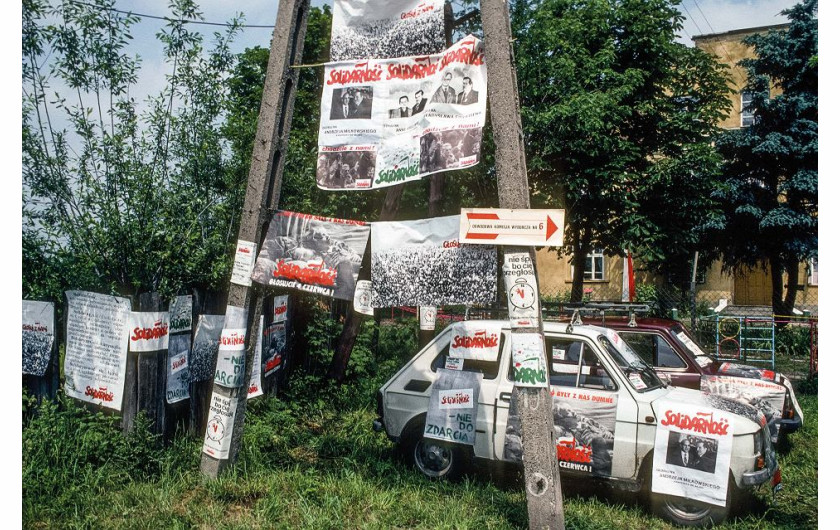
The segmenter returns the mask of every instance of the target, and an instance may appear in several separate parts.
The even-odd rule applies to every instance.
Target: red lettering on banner
[[[282,211],[281,214],[285,217],[293,217],[306,220],[309,219],[333,223],[337,224],[358,225],[363,226],[367,224],[367,223],[363,221],[340,219],[300,213],[287,211]],[[321,150],[331,150],[325,147]]]
[[[27,324],[23,324],[22,326],[22,330],[26,331],[47,332],[48,330],[46,326],[38,324],[34,325]]]
[[[672,425],[685,430],[692,430],[699,433],[706,434],[710,434],[723,436],[727,435],[729,425],[727,420],[715,421],[712,413],[696,413],[696,417],[679,413],[668,410],[665,414],[665,418],[660,422],[664,426],[668,426]]]
[[[382,70],[380,65],[376,64],[371,68],[368,62],[356,64],[353,68],[347,69],[334,69],[329,72],[329,78],[327,81],[327,85],[355,83],[367,83],[380,81],[382,76]]]
[[[418,59],[418,63],[414,64],[388,64],[388,72],[386,80],[396,79],[423,79],[435,74],[438,68],[438,63],[428,63],[428,59]]]
[[[238,333],[234,333],[229,336],[222,336],[220,339],[220,345],[225,346],[241,346],[245,344],[245,336]]]
[[[162,321],[154,322],[154,328],[143,328],[137,327],[133,330],[133,334],[131,338],[132,341],[158,339],[168,335],[168,324],[163,324]]]
[[[591,460],[592,450],[590,445],[582,445],[578,447],[576,438],[572,438],[572,441],[560,441],[556,443],[557,458],[564,461],[590,464]]]
[[[443,246],[443,248],[458,248],[461,246],[458,240],[453,240],[451,241],[444,241]]]
[[[172,365],[171,370],[175,371],[174,370],[186,364],[187,358],[184,356],[173,362]]]
[[[276,307],[274,311],[275,316],[279,316],[285,314],[287,310],[287,308],[284,304],[284,306]]]
[[[441,405],[466,404],[470,404],[471,400],[471,396],[468,394],[464,394],[459,392],[452,396],[441,396]]]
[[[323,261],[319,264],[311,264],[304,267],[278,259],[276,262],[276,267],[273,276],[297,280],[305,284],[314,285],[320,285],[334,287],[336,284],[337,270],[324,266]]]
[[[95,389],[87,385],[84,395],[92,397],[94,399],[100,399],[109,402],[113,401],[114,393],[108,391],[107,387],[99,387],[99,389]]]
[[[413,18],[425,13],[434,9],[434,5],[421,4],[413,10],[406,12],[401,13],[400,18],[402,19]]]
[[[453,348],[494,348],[498,346],[498,337],[495,333],[488,336],[486,331],[476,331],[474,336],[455,336],[453,339]]]
[[[280,364],[281,360],[281,356],[277,356],[273,358],[266,361],[266,365],[265,370],[267,372],[276,367]]]

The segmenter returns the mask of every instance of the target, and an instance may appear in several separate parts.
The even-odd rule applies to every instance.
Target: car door
[[[677,349],[659,332],[643,330],[620,330],[619,334],[644,361],[653,367],[660,376],[665,375],[669,376],[673,385],[687,388],[700,389],[700,379],[701,375],[696,369],[694,364],[685,359],[681,351]]]
[[[632,477],[634,473],[637,406],[628,391],[601,361],[598,348],[586,338],[581,336],[547,334],[545,339],[549,368],[555,446],[562,471],[592,476]],[[519,421],[515,404],[511,403],[513,385],[512,369],[508,368],[498,388],[494,441],[496,459],[514,461],[521,460],[521,439],[519,435]],[[504,362],[509,365],[509,357]]]

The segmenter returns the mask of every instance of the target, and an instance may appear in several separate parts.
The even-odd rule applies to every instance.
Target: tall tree
[[[769,265],[773,289],[772,300],[774,314],[791,315],[800,283],[799,270],[802,261],[817,254],[818,127],[817,56],[817,0],[806,0],[783,13],[788,16],[790,23],[786,30],[751,35],[743,41],[754,49],[756,57],[739,63],[747,72],[746,90],[753,95],[751,108],[756,122],[750,127],[724,132],[718,140],[718,148],[726,160],[723,185],[717,195],[725,206],[716,226],[718,249],[725,265],[732,270]]]
[[[672,249],[685,249],[686,256],[697,247],[697,235],[691,229],[701,221],[711,189],[708,184],[718,162],[710,140],[716,123],[724,117],[728,108],[726,80],[719,65],[700,51],[675,41],[683,19],[676,7],[680,0],[526,0],[514,2],[513,19],[517,34],[517,63],[534,203],[566,209],[565,245],[560,255],[571,255],[574,268],[571,300],[581,301],[586,255],[598,247],[608,255],[621,255],[629,246],[636,257],[651,262],[666,263]]]

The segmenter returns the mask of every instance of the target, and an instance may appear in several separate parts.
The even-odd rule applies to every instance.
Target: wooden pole
[[[239,241],[258,245],[264,237],[272,211],[279,199],[298,78],[298,69],[290,67],[301,62],[310,0],[280,0],[278,7],[261,105],[238,237]],[[228,388],[214,383],[213,393],[225,399],[236,398],[236,406],[233,412],[230,448],[226,459],[216,458],[202,452],[200,470],[205,475],[214,479],[236,460],[240,447],[247,397],[247,375],[251,373],[264,293],[260,285],[247,286],[231,281],[227,304],[229,308],[244,309],[247,316],[246,332],[245,381],[238,388]]]
[[[485,37],[485,45],[488,79],[488,94],[494,139],[496,148],[495,157],[500,208],[521,209],[530,208],[530,201],[516,75],[513,63],[512,37],[507,2],[503,0],[481,0],[481,14]],[[524,471],[530,528],[564,528],[564,514],[559,472],[553,438],[552,402],[548,387],[526,388],[514,387],[513,398],[516,402],[521,421]],[[512,333],[543,333],[543,327],[539,299],[537,295],[537,326],[529,328],[513,328]],[[536,276],[535,247],[502,247],[506,258],[512,253],[525,252],[530,254]],[[545,358],[544,342],[540,341],[542,354]]]
[[[156,434],[164,434],[165,416],[165,408],[166,373],[168,353],[165,349],[152,352],[137,353],[137,412],[143,411],[152,421],[151,431]],[[139,311],[144,312],[154,312],[161,311],[165,308],[158,292],[139,294]]]

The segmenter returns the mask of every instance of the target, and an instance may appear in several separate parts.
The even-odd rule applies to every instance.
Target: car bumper
[[[773,478],[773,477],[779,469],[778,463],[774,467],[766,467],[763,469],[758,471],[746,473],[743,474],[743,482],[744,486],[757,486],[763,484]]]
[[[802,427],[802,421],[800,417],[796,417],[792,419],[783,419],[778,422],[780,432],[785,433],[790,433],[795,431]]]

